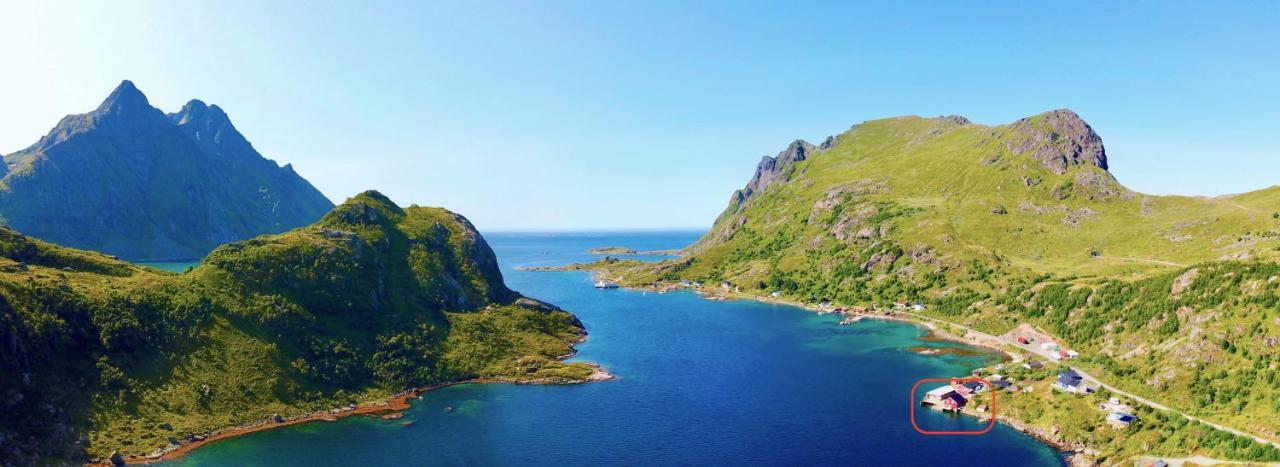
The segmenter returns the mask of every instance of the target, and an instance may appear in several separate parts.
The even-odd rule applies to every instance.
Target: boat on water
[[[850,325],[858,322],[862,320],[862,316],[851,316],[843,319],[839,324],[842,325]]]
[[[618,282],[603,280],[595,282],[594,287],[600,289],[611,289],[618,288],[619,286]]]

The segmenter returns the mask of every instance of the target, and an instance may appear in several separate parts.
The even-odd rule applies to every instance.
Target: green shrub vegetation
[[[993,370],[1012,380],[1020,391],[1001,391],[997,393],[999,413],[1040,430],[1039,436],[1055,438],[1060,443],[1086,446],[1099,452],[1092,460],[1102,465],[1124,464],[1134,456],[1156,456],[1181,457],[1193,452],[1213,458],[1257,462],[1274,462],[1280,459],[1280,449],[1209,427],[1174,413],[1155,410],[1120,397],[1121,402],[1130,406],[1137,419],[1126,427],[1113,427],[1104,420],[1108,413],[1101,406],[1117,395],[1104,390],[1088,395],[1071,395],[1051,388],[1057,373],[1066,367],[1046,367],[1036,370],[1026,370],[1014,364]],[[1028,386],[1033,387],[1030,393],[1021,390]]]
[[[631,285],[663,285],[682,280],[733,284],[745,293],[763,296],[777,291],[790,301],[882,307],[903,299],[928,305],[923,313],[1000,335],[1025,324],[1040,329],[1082,353],[1077,365],[1119,387],[1191,414],[1280,441],[1280,264],[1280,224],[1274,214],[1280,206],[1280,187],[1216,198],[1144,195],[1124,188],[1107,170],[1100,139],[1071,111],[1055,111],[1001,126],[976,125],[955,117],[904,117],[864,122],[820,147],[812,146],[802,160],[782,153],[770,184],[760,188],[760,178],[736,195],[707,235],[674,259],[655,264],[632,261],[600,262],[586,266]],[[1211,438],[1199,437],[1205,443],[1187,443],[1183,454],[1202,452],[1257,460],[1246,450],[1209,449]]]
[[[221,246],[193,270],[180,275],[139,267],[98,254],[55,246],[0,228],[0,408],[5,414],[0,436],[9,452],[0,453],[0,463],[27,463],[38,459],[79,461],[112,453],[143,454],[223,428],[270,419],[275,413],[290,417],[356,403],[369,403],[409,388],[470,379],[541,382],[578,382],[594,374],[591,365],[561,362],[585,332],[572,314],[506,289],[491,249],[463,217],[438,208],[400,208],[376,192],[365,192],[340,205],[313,226]]]

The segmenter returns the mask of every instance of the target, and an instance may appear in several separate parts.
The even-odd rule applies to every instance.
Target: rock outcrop
[[[785,180],[788,170],[798,162],[803,161],[814,153],[829,147],[835,142],[834,138],[828,138],[823,144],[824,148],[821,149],[803,140],[797,140],[793,142],[776,156],[764,156],[759,163],[751,179],[743,189],[735,191],[731,198],[731,205],[735,210],[745,204],[756,195],[777,182]]]
[[[1027,154],[1041,162],[1044,167],[1058,174],[1065,174],[1071,165],[1092,165],[1104,169],[1108,169],[1106,153],[1101,139],[1088,124],[1073,111],[1066,109],[1059,109],[1019,120],[1011,125],[1012,129],[1019,133],[1023,138],[1018,142],[1010,141],[1009,149],[1016,154]]]

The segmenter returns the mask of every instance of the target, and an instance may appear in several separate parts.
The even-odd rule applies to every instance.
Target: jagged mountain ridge
[[[280,232],[314,222],[334,205],[288,165],[281,167],[260,155],[235,128],[223,110],[194,99],[176,113],[167,115],[150,105],[145,95],[126,79],[92,112],[64,117],[48,134],[26,149],[4,157],[5,173],[0,182],[0,216],[5,224],[33,236],[72,247],[101,251],[135,260],[198,259],[218,245],[264,233]]]

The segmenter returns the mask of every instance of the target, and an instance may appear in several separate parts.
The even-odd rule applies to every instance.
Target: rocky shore
[[[593,373],[585,378],[579,379],[546,378],[527,380],[519,380],[512,378],[478,378],[455,381],[404,391],[381,401],[363,405],[352,404],[323,412],[305,413],[300,416],[285,418],[277,414],[255,423],[219,430],[202,435],[197,435],[144,456],[121,456],[115,453],[106,459],[94,459],[85,465],[101,467],[135,464],[147,464],[179,458],[196,449],[214,442],[261,431],[318,421],[332,422],[347,417],[360,415],[379,416],[385,419],[400,418],[407,409],[411,408],[411,400],[433,390],[460,384],[550,384],[558,385],[581,384],[617,379],[614,375],[596,365]]]
[[[148,464],[179,458],[196,449],[214,442],[262,431],[317,421],[333,422],[346,417],[361,415],[378,416],[384,419],[397,419],[403,417],[403,412],[411,407],[411,400],[433,390],[460,384],[538,384],[557,385],[582,384],[617,379],[614,375],[593,363],[594,372],[582,379],[550,378],[522,379],[495,377],[486,377],[466,379],[406,390],[382,400],[362,405],[351,404],[320,412],[310,412],[294,417],[284,417],[278,414],[253,423],[214,431],[182,440],[143,456],[135,455],[123,456],[114,452],[106,459],[93,459],[85,465],[99,467],[111,467],[130,464]],[[577,349],[573,348],[571,352],[555,359],[564,360],[577,355]],[[581,344],[587,340],[589,334],[583,333],[574,344]]]
[[[997,415],[997,420],[1016,430],[1067,454],[1069,464],[1073,466],[1091,466],[1098,465],[1092,459],[1097,456],[1099,452],[1081,443],[1064,440],[1055,430],[1046,431],[1040,428],[1026,424],[1016,419],[1003,415]]]

